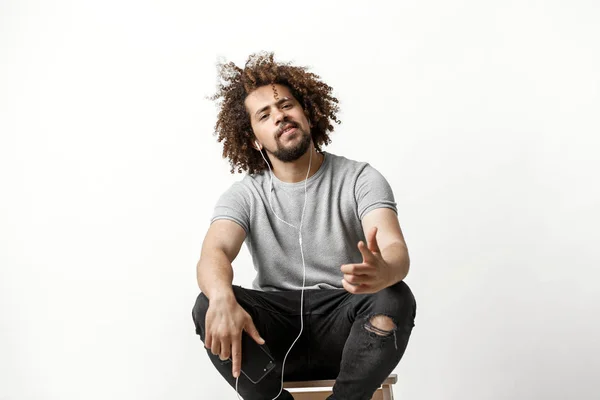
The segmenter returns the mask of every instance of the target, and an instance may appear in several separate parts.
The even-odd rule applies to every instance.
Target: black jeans
[[[398,364],[404,353],[413,327],[416,313],[415,298],[406,283],[400,282],[374,294],[351,294],[343,289],[313,289],[304,291],[304,306],[303,310],[304,328],[301,336],[288,355],[284,368],[284,381],[327,379],[336,379],[331,400],[368,400]],[[265,292],[234,286],[233,290],[238,303],[250,314],[260,334],[277,363],[277,367],[256,385],[240,374],[237,391],[246,400],[272,400],[281,388],[282,360],[301,330],[300,309],[301,291]],[[205,337],[205,318],[209,303],[208,298],[200,292],[193,309],[192,314],[197,333],[204,343]],[[235,388],[236,380],[232,375],[231,361],[222,361],[207,348],[208,355],[213,364],[230,385]],[[371,325],[371,318],[380,315],[389,317],[395,325],[394,329],[386,331]],[[292,400],[291,394],[284,389],[278,399]]]

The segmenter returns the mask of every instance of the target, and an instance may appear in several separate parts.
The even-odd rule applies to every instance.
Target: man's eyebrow
[[[289,101],[292,99],[285,97],[283,97],[275,103],[273,104],[278,107],[285,102]],[[263,107],[260,109],[255,113],[255,117],[259,115],[262,112],[270,108],[271,106],[272,105],[268,105],[264,107]]]

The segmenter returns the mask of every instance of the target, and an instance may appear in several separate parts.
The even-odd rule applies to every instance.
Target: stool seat
[[[314,380],[308,381],[284,382],[284,388],[289,390],[295,400],[323,400],[332,393],[332,388],[335,383],[335,380]],[[380,388],[373,395],[372,400],[394,400],[392,386],[397,382],[397,374],[391,374],[382,384]]]

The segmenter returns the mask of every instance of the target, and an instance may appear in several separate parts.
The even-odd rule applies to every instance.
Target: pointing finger
[[[232,362],[232,373],[233,377],[237,378],[239,376],[241,367],[241,337],[235,337],[232,343],[232,352],[231,356]]]

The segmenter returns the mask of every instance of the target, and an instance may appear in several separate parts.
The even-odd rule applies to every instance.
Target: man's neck
[[[324,160],[324,155],[318,152],[311,146],[310,150],[297,160],[292,162],[285,163],[274,157],[270,157],[273,167],[273,173],[280,181],[288,183],[295,183],[303,181],[307,178],[307,171],[310,163],[311,165],[308,177],[309,178],[317,172],[321,166]],[[312,163],[310,159],[311,151],[312,153]]]

